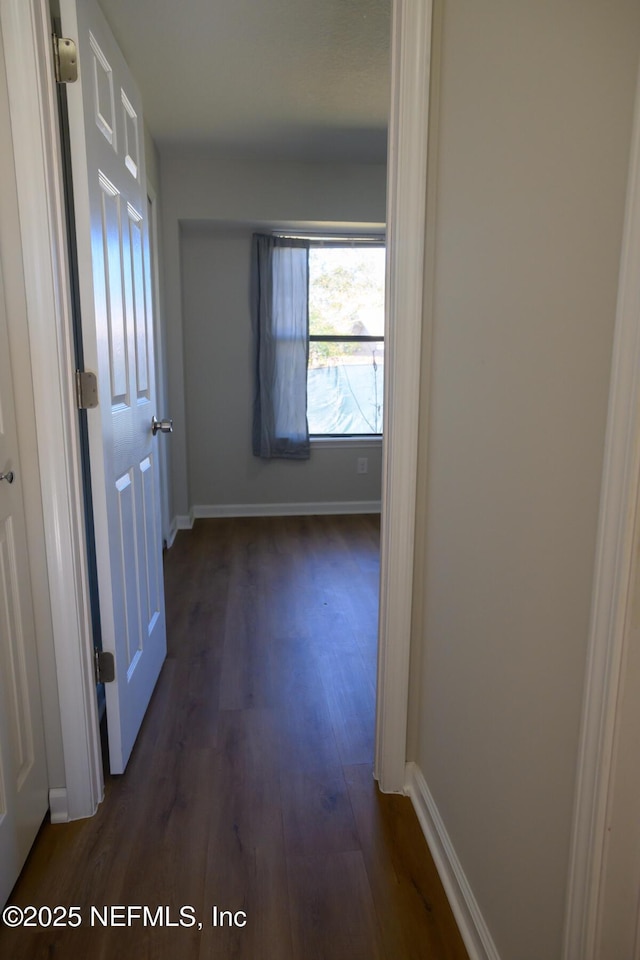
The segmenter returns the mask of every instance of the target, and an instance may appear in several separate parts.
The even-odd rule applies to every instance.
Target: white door
[[[3,478],[0,482],[0,905],[5,902],[18,876],[48,808],[48,786],[34,624],[16,429],[4,290],[0,271],[0,474]]]
[[[67,86],[85,368],[98,374],[99,405],[88,412],[91,473],[103,648],[115,655],[115,682],[105,684],[111,772],[123,773],[166,654],[158,464],[158,444],[168,440],[152,433],[152,419],[158,412],[155,407],[154,354],[143,124],[140,97],[122,55],[95,0],[61,0],[62,34],[77,41],[79,58],[79,80]]]

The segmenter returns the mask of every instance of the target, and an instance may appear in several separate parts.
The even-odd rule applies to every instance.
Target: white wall
[[[423,619],[413,648],[412,755],[425,779],[502,960],[556,960],[560,957],[615,307],[633,98],[640,45],[640,8],[634,0],[541,3],[537,0],[448,0],[442,7],[441,64],[435,200],[429,212],[433,243],[433,288],[426,299],[433,326],[429,407],[424,410],[423,442],[428,444],[418,507],[423,522],[416,591],[423,601]]]
[[[189,500],[192,507],[223,507],[245,505],[380,501],[381,445],[378,440],[367,444],[313,445],[310,461],[264,461],[251,455],[254,370],[249,287],[252,229],[247,226],[222,226],[202,222],[183,225],[181,246],[183,297],[183,321],[186,404]],[[369,469],[366,475],[356,474],[356,463],[359,456],[367,456]]]
[[[205,153],[176,148],[162,148],[161,153],[161,181],[163,201],[164,280],[166,311],[169,399],[175,429],[171,439],[173,515],[183,516],[199,501],[189,498],[228,496],[230,471],[221,463],[213,464],[211,442],[188,420],[200,405],[212,408],[214,381],[209,375],[205,383],[193,378],[190,366],[196,349],[198,328],[204,323],[204,299],[212,300],[207,265],[196,271],[197,249],[206,245],[207,228],[195,239],[193,222],[214,222],[218,225],[341,224],[384,224],[386,172],[382,165],[340,165],[216,160]],[[369,499],[351,495],[351,458],[346,451],[314,451],[313,464],[280,463],[261,464],[246,460],[246,452],[237,451],[241,472],[235,481],[243,486],[247,502],[311,502],[317,493],[323,500]],[[189,287],[181,276],[181,225],[185,225]],[[347,480],[347,485],[328,484],[328,475],[333,468]],[[229,346],[239,361],[240,342],[234,330]],[[375,453],[370,454],[369,481],[376,475]],[[189,318],[189,330],[183,324],[183,299]],[[206,479],[213,467],[221,472],[216,480]],[[237,259],[233,272],[239,281],[240,265]],[[238,418],[246,421],[246,410],[238,410]],[[184,354],[187,343],[191,351],[191,359]],[[193,471],[193,484],[190,492],[189,471]],[[243,333],[244,350],[250,350]],[[363,482],[355,491],[365,490]],[[232,299],[238,304],[237,290]],[[191,408],[185,409],[191,395]]]

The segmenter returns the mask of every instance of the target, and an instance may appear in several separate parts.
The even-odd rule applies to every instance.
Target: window
[[[262,458],[309,459],[311,437],[381,437],[383,412],[385,249],[382,240],[309,238],[254,234],[252,253],[252,322],[254,330],[255,383],[252,446],[254,454]]]
[[[309,354],[307,374],[307,412],[309,435],[318,437],[381,436],[383,419],[385,247],[381,241],[354,240],[345,241],[311,241],[309,247]]]

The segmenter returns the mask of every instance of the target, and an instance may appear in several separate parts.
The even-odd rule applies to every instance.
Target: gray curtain
[[[252,265],[252,302],[255,351],[255,383],[253,437],[253,454],[264,458],[309,459],[310,450],[307,416],[308,312],[308,241],[255,234],[253,238]]]

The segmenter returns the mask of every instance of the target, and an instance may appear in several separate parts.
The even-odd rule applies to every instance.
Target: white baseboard
[[[171,547],[179,530],[191,530],[196,518],[222,518],[284,516],[374,514],[379,514],[381,510],[381,501],[375,501],[342,501],[299,503],[222,504],[218,505],[197,505],[192,507],[188,515],[176,515],[171,522],[167,547]]]
[[[67,794],[66,788],[49,788],[49,801],[50,817],[51,823],[64,823],[69,821],[69,816]]]
[[[193,528],[194,514],[192,509],[188,515],[177,515],[174,519],[171,526],[172,532],[172,543],[178,530],[189,530]]]
[[[177,518],[174,518],[170,525],[170,526],[166,540],[166,546],[169,550],[173,545],[176,536],[178,531]]]
[[[192,517],[197,518],[250,517],[281,516],[367,514],[380,513],[381,505],[379,501],[316,502],[310,503],[273,503],[249,504],[196,505],[192,509]]]
[[[438,871],[468,953],[470,960],[500,960],[500,957],[443,822],[420,768],[414,763],[407,763],[406,768],[406,791],[412,802]]]
[[[171,522],[166,543],[167,550],[173,546],[177,534],[179,530],[188,530],[192,529],[194,520],[193,511],[188,515],[176,515]]]

